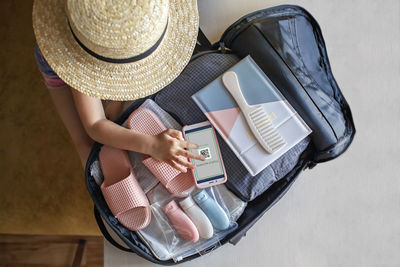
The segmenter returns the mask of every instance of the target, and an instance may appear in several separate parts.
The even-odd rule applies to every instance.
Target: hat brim
[[[145,58],[135,62],[119,64],[106,62],[98,59],[89,54],[76,42],[68,25],[67,15],[65,9],[65,1],[41,0],[35,2],[33,8],[33,26],[37,42],[45,59],[61,79],[73,88],[83,93],[100,99],[119,100],[134,100],[155,93],[170,83],[179,75],[190,60],[197,38],[199,22],[196,0],[170,0],[169,11],[169,20],[165,35],[157,49]]]

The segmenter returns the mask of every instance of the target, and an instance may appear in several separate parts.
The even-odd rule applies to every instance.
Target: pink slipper
[[[99,157],[102,171],[104,176],[104,180],[101,186],[102,193],[113,215],[117,218],[120,223],[128,229],[134,231],[145,228],[150,223],[151,217],[151,209],[147,197],[137,181],[132,169],[130,163],[127,153],[125,151],[104,145],[99,153]]]
[[[178,197],[186,197],[195,186],[194,179],[191,172],[182,173],[165,162],[159,161],[149,156],[142,161],[145,166],[155,175],[171,194]],[[139,132],[151,135],[156,135],[166,130],[166,127],[152,111],[146,108],[137,108],[130,116],[127,121],[129,128]]]

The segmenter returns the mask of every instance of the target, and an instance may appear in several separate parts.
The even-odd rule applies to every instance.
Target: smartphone
[[[226,182],[227,179],[225,170],[215,131],[213,127],[209,121],[184,126],[182,130],[184,139],[199,146],[195,149],[189,148],[190,152],[201,155],[205,157],[205,161],[198,160],[190,158],[190,162],[196,167],[192,170],[196,185],[199,188],[204,188]]]

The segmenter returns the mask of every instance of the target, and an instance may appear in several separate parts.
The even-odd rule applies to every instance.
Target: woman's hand
[[[189,162],[186,158],[191,158],[200,160],[204,161],[206,159],[204,157],[193,153],[185,149],[193,148],[197,148],[197,145],[184,140],[180,131],[172,129],[168,129],[163,132],[155,136],[154,137],[152,147],[150,154],[155,159],[166,162],[176,169],[182,172],[186,172],[186,168],[194,168],[194,165]]]

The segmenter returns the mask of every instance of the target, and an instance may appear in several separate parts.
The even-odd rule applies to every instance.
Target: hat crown
[[[167,24],[168,18],[168,10],[169,4],[168,0],[68,0],[66,6],[69,21],[71,28],[78,39],[88,48],[101,56],[119,59],[133,57],[142,54],[153,46],[161,37]]]

